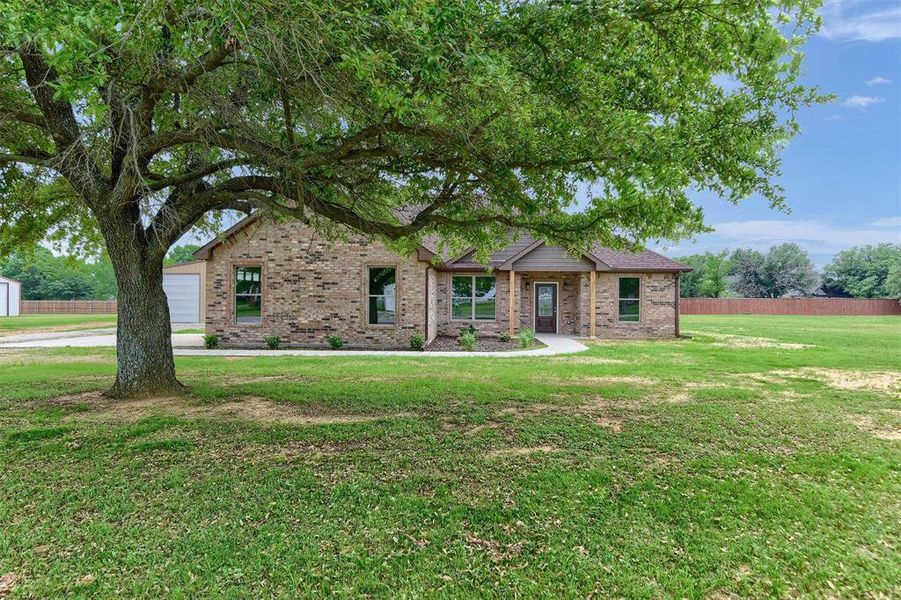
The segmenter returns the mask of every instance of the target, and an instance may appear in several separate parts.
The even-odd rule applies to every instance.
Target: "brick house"
[[[471,250],[458,257],[441,257],[432,243],[426,242],[411,256],[399,256],[382,243],[355,236],[340,242],[329,242],[299,222],[280,223],[250,216],[195,252],[195,257],[206,261],[206,332],[218,334],[223,345],[256,345],[267,335],[279,335],[286,344],[314,347],[325,345],[328,335],[338,335],[351,347],[392,348],[408,347],[411,334],[422,333],[430,341],[439,335],[455,336],[471,322],[480,336],[507,332],[513,335],[527,327],[539,332],[603,338],[660,338],[676,336],[679,331],[679,275],[690,268],[650,251],[632,253],[599,248],[578,258],[524,234],[490,257],[489,265],[476,263]]]

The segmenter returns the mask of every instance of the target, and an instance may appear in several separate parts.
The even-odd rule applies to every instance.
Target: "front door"
[[[535,293],[536,297],[535,308],[535,331],[541,333],[557,333],[557,283],[537,283]]]

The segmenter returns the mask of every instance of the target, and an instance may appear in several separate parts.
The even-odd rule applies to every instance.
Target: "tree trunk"
[[[110,253],[118,283],[117,374],[114,386],[107,394],[113,397],[126,398],[179,394],[185,388],[176,379],[171,339],[171,329],[167,299],[163,290],[162,259],[146,258],[132,248],[117,253],[110,247]]]

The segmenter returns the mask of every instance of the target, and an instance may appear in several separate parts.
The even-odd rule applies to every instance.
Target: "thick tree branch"
[[[175,187],[198,180],[209,175],[241,165],[246,165],[250,163],[248,160],[239,158],[232,158],[218,161],[192,171],[178,175],[169,177],[154,178],[154,181],[148,186],[151,191],[158,191],[170,187]]]
[[[45,60],[37,47],[31,44],[25,44],[19,48],[18,53],[23,66],[28,87],[43,117],[47,130],[55,142],[57,159],[55,166],[69,181],[90,206],[96,201],[103,178],[97,165],[87,152],[81,140],[80,130],[71,103],[55,97],[54,84],[58,83],[58,73]]]
[[[34,126],[47,132],[47,122],[41,114],[23,111],[17,111],[5,109],[0,109],[0,121],[13,121]]]
[[[33,150],[29,151],[24,151],[17,153],[0,153],[0,164],[9,163],[20,163],[48,167],[50,162],[54,157],[48,153],[38,150]]]

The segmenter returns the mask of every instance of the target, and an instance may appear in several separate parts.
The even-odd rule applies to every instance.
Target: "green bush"
[[[519,333],[518,338],[521,348],[526,349],[532,346],[535,340],[535,332],[531,329],[524,329]]]
[[[410,341],[410,345],[411,349],[416,351],[420,351],[424,350],[426,343],[425,335],[418,333],[411,335]]]
[[[472,351],[475,349],[477,341],[475,334],[468,331],[464,331],[457,339],[458,344],[466,351]]]
[[[341,337],[336,335],[332,335],[327,337],[327,341],[329,345],[333,350],[337,350],[343,347],[344,343]]]
[[[468,326],[463,328],[460,333],[461,335],[468,334],[466,333],[471,334],[474,336],[477,334],[476,329],[472,323],[471,322]]]
[[[280,346],[282,341],[280,337],[275,335],[267,336],[264,339],[264,340],[268,349],[273,350],[277,350]]]
[[[214,349],[218,348],[219,344],[219,336],[215,334],[208,334],[203,336],[204,345],[206,349]]]
[[[499,341],[506,343],[511,341],[511,337],[509,333],[507,332],[502,332],[497,335],[499,336],[498,337]]]

